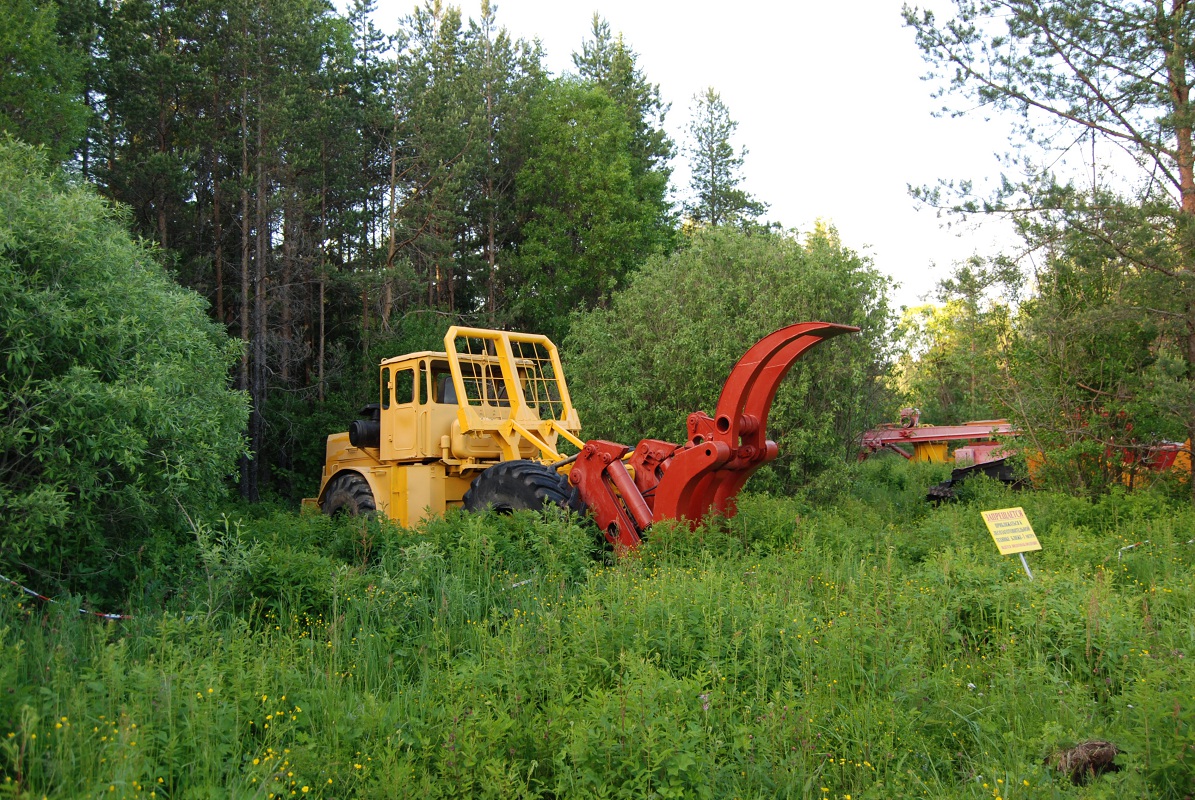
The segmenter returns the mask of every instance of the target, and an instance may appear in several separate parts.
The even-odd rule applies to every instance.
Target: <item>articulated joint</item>
[[[613,442],[595,440],[585,443],[569,474],[570,483],[578,487],[582,500],[586,503],[607,540],[620,549],[632,549],[640,543],[640,534],[653,523],[652,513],[622,460],[630,448]]]

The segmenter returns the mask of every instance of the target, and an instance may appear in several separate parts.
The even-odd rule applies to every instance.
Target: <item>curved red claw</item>
[[[687,425],[689,440],[681,446],[655,440],[644,440],[629,457],[634,473],[633,482],[622,461],[629,448],[609,442],[590,441],[575,462],[570,477],[608,539],[619,553],[637,546],[642,532],[652,523],[664,519],[685,520],[695,526],[711,511],[727,517],[734,516],[736,495],[754,471],[778,455],[777,445],[766,438],[768,415],[781,382],[795,362],[812,347],[831,337],[859,331],[857,327],[821,322],[807,322],[788,326],[763,337],[737,362],[724,385],[713,418],[701,411],[690,414]]]
[[[707,416],[694,414],[690,419],[690,442],[675,455],[655,490],[654,519],[685,519],[694,524],[711,511],[730,517],[735,513],[735,497],[753,472],[776,457],[778,451],[775,443],[767,439],[767,419],[780,384],[792,366],[806,351],[829,338],[859,331],[857,327],[821,322],[805,322],[779,329],[760,340],[736,363],[722,389],[711,425]],[[711,438],[729,450],[729,459],[717,461],[681,457],[697,443]]]

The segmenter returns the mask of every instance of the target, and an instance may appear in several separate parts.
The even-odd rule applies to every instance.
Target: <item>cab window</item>
[[[405,369],[397,369],[393,376],[393,398],[395,403],[399,405],[408,405],[414,403],[415,371],[412,367]]]
[[[457,405],[457,399],[448,362],[432,362],[430,376],[434,402],[438,404]]]
[[[425,405],[428,401],[428,382],[427,377],[428,375],[427,362],[419,362],[416,384],[418,388],[419,395],[417,400],[420,405]]]

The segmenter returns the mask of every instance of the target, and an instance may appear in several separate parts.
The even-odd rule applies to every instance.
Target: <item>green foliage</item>
[[[767,206],[739,187],[742,179],[740,172],[748,150],[744,146],[736,153],[730,141],[739,124],[730,118],[729,111],[719,95],[711,86],[695,97],[689,131],[692,142],[689,146],[692,198],[684,207],[689,219],[695,223],[712,225],[749,223],[767,211]]]
[[[1010,418],[1023,431],[1017,442],[1033,464],[1036,483],[1096,496],[1127,480],[1135,487],[1177,483],[1182,479],[1147,468],[1155,447],[1165,442],[1181,442],[1186,436],[1182,410],[1189,405],[1175,328],[1140,316],[1138,307],[1158,308],[1169,302],[1156,276],[1143,275],[1118,258],[1114,249],[1075,230],[1058,234],[1033,295],[1013,305],[1022,276],[1007,259],[963,263],[938,287],[941,304],[907,310],[899,331],[905,346],[894,377],[905,402],[922,408],[922,421],[946,425],[970,419]]]
[[[769,419],[769,436],[779,444],[781,455],[766,486],[790,486],[853,455],[857,435],[877,419],[881,392],[878,377],[887,356],[890,323],[885,280],[865,258],[844,247],[832,229],[819,228],[799,242],[794,236],[720,229],[701,231],[671,256],[652,258],[608,307],[576,316],[565,344],[565,365],[587,437],[633,442],[649,437],[684,442],[687,414],[701,409],[711,413],[723,384],[735,362],[761,337],[785,325],[810,319],[861,326],[861,336],[843,336],[816,348],[795,366],[778,394]]]
[[[85,65],[79,55],[60,42],[56,31],[57,5],[53,1],[23,0],[6,0],[0,7],[0,61],[5,67],[0,73],[0,134],[6,133],[30,144],[44,146],[51,161],[57,164],[67,160],[84,135],[87,122],[87,109],[79,95],[79,76]]]
[[[360,591],[370,584],[418,586],[429,604],[443,592],[457,593],[459,584],[472,584],[483,574],[488,581],[497,573],[513,581],[534,574],[548,580],[577,581],[589,570],[596,538],[590,529],[533,513],[486,517],[451,512],[444,517],[430,520],[413,530],[405,530],[382,518],[329,518],[324,515],[271,512],[240,526],[238,535],[251,547],[264,547],[270,554],[269,559],[239,577],[233,592],[265,604],[281,613],[330,614],[336,588]],[[472,611],[481,614],[499,587],[469,601],[480,604]]]
[[[45,159],[27,146],[0,143],[0,358],[0,527],[6,560],[18,559],[37,574],[54,576],[75,589],[113,590],[127,582],[136,559],[170,561],[181,530],[180,507],[201,508],[223,495],[220,477],[229,474],[241,450],[246,398],[227,389],[227,372],[240,349],[207,319],[203,299],[173,283],[148,251],[124,232],[123,217],[88,189],[68,186],[58,177],[48,177]]]
[[[314,797],[1005,797],[1014,799],[1125,796],[1181,800],[1191,787],[1194,573],[1193,513],[1151,493],[1113,493],[1097,502],[983,486],[975,503],[905,505],[926,468],[894,460],[864,463],[832,508],[794,499],[745,496],[739,517],[700,528],[654,530],[640,554],[603,567],[587,560],[592,531],[536,514],[449,518],[405,532],[383,523],[272,513],[233,523],[209,539],[208,568],[249,594],[211,614],[206,593],[196,593],[193,608],[139,610],[137,618],[118,627],[82,617],[66,606],[36,607],[7,587],[0,595],[0,786],[11,796],[278,794]],[[1122,769],[1080,789],[1042,764],[1046,753],[1092,737],[1118,744]],[[1016,559],[998,556],[978,511],[1022,504],[1045,549],[1028,555],[1037,579],[1029,582]]]
[[[522,328],[561,338],[568,320],[563,312],[584,309],[606,302],[612,292],[624,287],[629,273],[660,245],[658,212],[651,202],[637,196],[632,162],[628,149],[632,134],[623,112],[604,90],[568,78],[552,82],[531,106],[531,137],[537,148],[518,174],[518,200],[523,219],[521,240],[512,260],[522,286],[515,302],[515,319]]]
[[[904,13],[942,94],[954,95],[959,114],[979,107],[1013,112],[1013,157],[998,189],[989,197],[975,197],[970,180],[914,191],[914,195],[959,214],[996,213],[1011,217],[1025,241],[1024,253],[1046,256],[1032,266],[1041,293],[1026,305],[1004,401],[1017,409],[1040,449],[1070,451],[1110,444],[1114,455],[1096,470],[1082,463],[1066,477],[1066,485],[1098,494],[1119,478],[1121,452],[1143,455],[1160,440],[1195,437],[1195,172],[1191,168],[1192,136],[1191,76],[1195,74],[1195,14],[1187,4],[1098,3],[1087,0],[1038,0],[980,3],[957,0],[952,17],[940,19],[931,11],[906,6]]]
[[[246,598],[242,588],[249,576],[261,570],[268,561],[260,542],[248,540],[244,534],[240,520],[233,522],[225,514],[219,526],[210,526],[201,520],[197,523],[192,520],[198,557],[204,572],[206,595],[205,610],[209,616],[216,614],[226,604],[234,604]]]
[[[921,409],[923,423],[948,425],[972,420],[993,419],[1016,413],[1007,394],[1008,346],[1014,321],[1006,298],[991,297],[997,287],[1012,293],[1020,276],[1017,268],[998,259],[989,264],[976,258],[957,266],[952,276],[938,286],[939,305],[926,305],[904,310],[897,334],[904,348],[893,374],[904,403]]]
[[[1182,441],[1188,437],[1185,409],[1195,408],[1182,361],[1186,345],[1175,321],[1140,315],[1140,308],[1165,308],[1175,301],[1157,275],[1144,274],[1119,257],[1112,247],[1075,230],[1063,235],[1043,277],[1037,295],[1022,306],[1017,335],[1010,350],[1011,378],[1026,426],[1040,449],[1054,454],[1046,460],[1056,484],[1087,493],[1100,493],[1119,482],[1131,463],[1148,457],[1150,448],[1164,441]],[[1139,482],[1148,483],[1151,476],[1142,470]]]
[[[669,197],[670,162],[676,149],[663,127],[669,106],[661,100],[659,86],[650,82],[638,65],[638,56],[620,34],[614,38],[607,22],[595,13],[592,25],[593,38],[582,43],[581,53],[573,53],[573,62],[581,78],[606,92],[623,111],[630,131],[629,153],[631,174],[636,198],[655,210],[656,218],[655,232],[666,249],[671,246],[673,221],[672,203]]]

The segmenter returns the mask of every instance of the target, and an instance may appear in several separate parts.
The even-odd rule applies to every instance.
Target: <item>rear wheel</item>
[[[368,483],[363,476],[355,472],[346,472],[334,477],[327,488],[322,508],[325,514],[332,516],[347,514],[354,516],[372,514],[377,510],[375,499]]]
[[[521,510],[541,510],[547,502],[582,515],[585,511],[585,505],[580,499],[578,490],[569,484],[568,479],[551,467],[528,460],[517,460],[499,463],[485,470],[475,479],[463,498],[464,510],[476,513],[492,510],[503,513]]]

